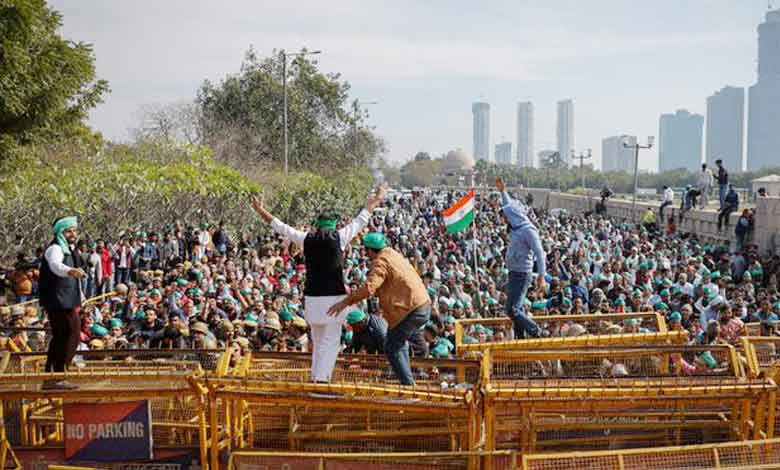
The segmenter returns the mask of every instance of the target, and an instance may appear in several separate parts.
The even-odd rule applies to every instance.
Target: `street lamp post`
[[[281,51],[282,63],[283,105],[283,136],[284,158],[284,175],[288,176],[288,157],[289,153],[288,144],[288,116],[287,93],[287,56],[300,56],[321,54],[321,51],[307,51],[303,50],[299,52],[288,53],[284,50]]]
[[[589,193],[586,188],[585,180],[584,167],[584,160],[592,158],[592,150],[587,148],[586,152],[581,152],[578,156],[574,150],[572,150],[572,160],[576,159],[580,159],[580,171],[581,181],[582,187],[588,197],[589,209],[591,202]]]
[[[623,142],[624,148],[630,148],[634,149],[634,185],[633,190],[632,213],[636,220],[636,204],[638,185],[638,167],[639,149],[649,149],[653,147],[655,136],[648,136],[646,145],[642,145],[638,143],[632,144],[625,140]]]
[[[378,104],[378,101],[363,101],[355,100],[354,103],[353,140],[353,151],[355,162],[355,166],[358,167],[358,146],[359,142],[358,133],[358,119],[361,105],[374,105]]]

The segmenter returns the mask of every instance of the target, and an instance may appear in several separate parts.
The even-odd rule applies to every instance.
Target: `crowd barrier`
[[[619,348],[585,348],[568,350],[531,351],[487,350],[483,357],[483,376],[481,382],[484,400],[486,450],[516,449],[523,453],[540,451],[587,450],[621,447],[647,447],[772,437],[762,426],[775,407],[775,384],[771,379],[751,378],[755,373],[746,373],[734,348],[730,346],[646,346]],[[701,364],[699,358],[706,354],[711,365]],[[685,365],[698,364],[695,372]]]
[[[516,453],[507,451],[491,452],[403,453],[382,453],[364,454],[348,453],[344,454],[326,453],[255,452],[238,451],[231,454],[227,466],[228,470],[255,470],[260,468],[270,470],[296,469],[347,470],[353,469],[358,470],[453,470],[478,469],[488,466],[495,469],[514,470],[518,468],[518,459]]]
[[[571,337],[555,337],[515,340],[485,343],[462,344],[457,351],[457,357],[462,358],[469,358],[491,350],[495,351],[502,350],[566,349],[571,348],[607,346],[617,347],[626,346],[659,345],[672,344],[685,344],[688,340],[688,334],[684,331],[672,331],[670,332],[614,334],[610,335],[586,335]]]
[[[780,439],[762,440],[688,446],[664,447],[645,449],[633,449],[552,454],[531,454],[522,456],[520,468],[524,470],[605,470],[609,469],[624,470],[774,470],[780,469]]]
[[[664,316],[658,313],[649,312],[647,313],[588,314],[584,315],[550,315],[534,317],[535,322],[552,337],[561,337],[572,336],[576,329],[567,328],[575,324],[580,325],[586,334],[594,334],[601,335],[622,333],[627,320],[637,320],[636,327],[649,332],[667,332],[667,326]],[[455,342],[456,349],[464,343],[464,338],[469,332],[472,339],[479,343],[494,343],[495,332],[503,332],[506,338],[510,338],[513,325],[512,320],[508,317],[498,317],[494,318],[468,319],[455,320]],[[493,330],[493,335],[485,335],[484,339],[480,339],[479,333],[473,330],[479,326]]]

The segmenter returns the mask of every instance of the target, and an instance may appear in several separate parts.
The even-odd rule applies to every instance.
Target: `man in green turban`
[[[352,222],[338,230],[338,215],[330,211],[321,212],[313,224],[313,228],[308,232],[291,227],[273,216],[264,206],[262,198],[254,198],[252,204],[254,211],[278,234],[288,240],[302,250],[306,269],[306,278],[304,290],[305,310],[305,318],[311,329],[311,337],[314,344],[312,348],[312,381],[320,383],[329,383],[339,353],[342,325],[348,312],[344,310],[334,317],[325,314],[329,307],[344,298],[346,294],[343,269],[343,252],[352,241],[363,230],[370,220],[371,214],[385,199],[388,187],[382,186],[369,196],[366,206]]]
[[[64,372],[72,361],[80,341],[81,324],[79,315],[82,299],[80,282],[87,274],[80,268],[81,257],[75,248],[78,236],[78,223],[76,217],[64,217],[56,220],[52,228],[54,237],[45,252],[41,265],[39,284],[40,304],[47,314],[52,333],[45,368],[46,372]],[[76,387],[65,381],[55,381],[51,380],[44,383],[44,389],[71,389]]]

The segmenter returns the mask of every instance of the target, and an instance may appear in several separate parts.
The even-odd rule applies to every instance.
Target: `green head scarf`
[[[326,230],[335,231],[337,226],[337,219],[318,219],[314,224],[315,227],[319,229]]]
[[[64,236],[64,232],[70,229],[73,229],[78,227],[77,217],[73,216],[69,216],[58,219],[53,226],[53,232],[58,245],[62,248],[64,255],[70,255],[71,252],[69,244]]]

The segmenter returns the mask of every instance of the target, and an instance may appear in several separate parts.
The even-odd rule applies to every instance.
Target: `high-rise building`
[[[619,135],[602,139],[602,172],[626,172],[630,174],[634,173],[635,160],[634,149],[625,147],[624,143],[631,145],[636,145],[637,141],[636,136],[623,135]]]
[[[765,21],[758,26],[758,80],[749,90],[748,142],[747,157],[747,170],[752,171],[772,165],[777,165],[780,157],[780,102],[780,9],[767,12]]]
[[[476,102],[472,104],[473,124],[473,154],[476,160],[489,160],[490,150],[490,107],[489,103],[481,102]]]
[[[500,165],[511,165],[512,161],[512,146],[511,142],[504,142],[495,146],[495,162]]]
[[[574,105],[571,99],[557,102],[557,127],[556,131],[557,141],[557,148],[561,155],[562,161],[568,165],[570,164],[571,154],[574,149]]]
[[[517,164],[521,167],[534,167],[534,144],[533,140],[534,124],[534,110],[533,103],[529,102],[520,102],[517,106]]]
[[[721,159],[728,171],[736,173],[743,171],[744,123],[744,88],[727,86],[707,98],[705,161],[714,169],[716,160]]]
[[[659,168],[661,172],[683,168],[695,173],[699,171],[702,160],[702,145],[704,117],[697,114],[692,114],[686,110],[679,110],[674,114],[663,114],[660,118],[659,143]]]

